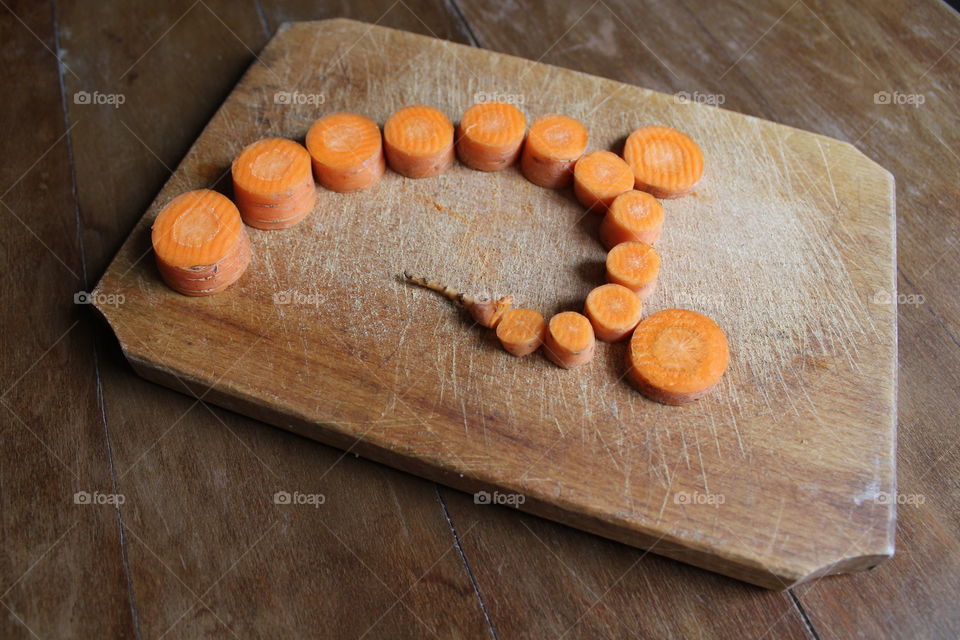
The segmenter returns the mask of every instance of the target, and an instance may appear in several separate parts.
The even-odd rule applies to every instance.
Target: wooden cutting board
[[[766,587],[780,589],[822,575],[870,568],[894,553],[896,329],[894,180],[891,175],[847,143],[612,81],[469,47],[346,20],[285,24],[224,103],[112,262],[93,296],[138,374],[293,432],[466,491],[482,491],[529,512]],[[538,355],[517,360],[500,350],[494,337],[433,293],[402,284],[395,275],[408,268],[473,292],[514,296],[518,304],[549,313],[580,308],[587,291],[602,282],[604,252],[597,240],[598,217],[584,214],[569,191],[547,191],[526,182],[515,168],[490,175],[457,166],[438,178],[414,181],[389,172],[373,191],[357,194],[321,192],[315,212],[297,227],[281,232],[249,230],[255,256],[244,278],[226,293],[205,299],[182,297],[162,285],[150,251],[149,228],[161,205],[186,190],[230,183],[223,175],[240,148],[266,135],[301,139],[317,116],[339,110],[359,111],[382,123],[395,109],[414,103],[434,104],[454,120],[482,97],[515,100],[531,119],[556,111],[585,121],[593,148],[619,151],[625,136],[641,124],[665,124],[687,131],[706,154],[705,177],[694,195],[665,203],[661,284],[645,310],[687,307],[712,316],[729,335],[733,361],[713,395],[679,409],[647,401],[624,381],[626,345],[600,345],[592,366],[563,371]]]

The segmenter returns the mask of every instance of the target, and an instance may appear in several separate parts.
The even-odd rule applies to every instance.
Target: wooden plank
[[[4,270],[3,303],[0,324],[4,353],[0,368],[0,423],[3,433],[0,468],[4,552],[0,561],[0,636],[7,638],[54,637],[131,638],[135,633],[116,507],[99,503],[98,497],[116,494],[97,389],[88,307],[73,304],[74,293],[88,288],[77,231],[77,208],[72,194],[68,146],[58,78],[57,46],[50,3],[13,1],[0,8],[0,82],[5,89],[0,114],[6,159],[0,167],[0,216],[6,229],[0,240],[0,261]],[[82,495],[95,497],[85,504]]]
[[[275,38],[218,113],[107,272],[97,291],[127,296],[123,306],[100,305],[138,372],[176,388],[183,377],[195,391],[212,385],[211,400],[339,447],[351,444],[363,455],[464,488],[484,486],[527,495],[524,509],[660,553],[777,589],[818,575],[870,567],[891,553],[892,507],[857,498],[871,486],[892,488],[893,310],[865,302],[872,291],[893,281],[891,183],[889,174],[846,144],[731,113],[678,103],[668,96],[359,22],[294,23]],[[564,194],[534,188],[514,170],[489,176],[458,166],[437,180],[413,182],[388,173],[378,189],[360,194],[324,194],[311,219],[291,233],[251,232],[257,257],[250,275],[227,294],[200,300],[176,295],[162,284],[144,257],[151,218],[173,195],[208,184],[202,167],[227,165],[243,145],[266,134],[302,138],[317,113],[310,105],[277,103],[276,88],[325,97],[325,109],[356,109],[382,121],[399,105],[426,101],[456,114],[506,78],[519,79],[508,93],[531,97],[525,107],[532,117],[558,108],[590,121],[595,147],[610,148],[640,121],[668,121],[693,134],[717,168],[694,197],[672,202],[662,252],[668,265],[651,309],[692,304],[716,317],[734,338],[734,366],[714,398],[682,411],[650,403],[617,379],[622,372],[622,348],[603,349],[596,366],[566,375],[536,357],[504,366],[504,355],[435,301],[394,281],[404,267],[515,294],[548,313],[578,303],[594,283],[574,266],[604,256],[595,239],[596,219],[573,225],[583,210]],[[680,493],[722,495],[727,503],[689,506]],[[870,531],[851,546],[850,532]],[[475,252],[450,252],[467,242]],[[545,222],[530,229],[533,211]],[[368,36],[370,47],[352,46]]]
[[[112,340],[99,352],[105,404],[114,446],[118,482],[128,499],[123,508],[142,636],[240,635],[297,636],[316,633],[376,636],[389,631],[399,637],[475,637],[484,634],[486,626],[433,486],[327,448],[266,429],[254,421],[206,405],[135,378]],[[129,14],[119,2],[61,4],[62,45],[80,78],[66,78],[68,95],[81,90],[123,94],[125,99],[118,109],[69,104],[80,199],[91,270],[101,269],[112,252],[227,91],[265,41],[266,32],[254,5],[228,2],[164,2],[148,22]],[[323,506],[274,504],[277,491],[325,496]],[[209,166],[208,180],[215,183],[223,168]],[[272,605],[262,606],[267,593]]]

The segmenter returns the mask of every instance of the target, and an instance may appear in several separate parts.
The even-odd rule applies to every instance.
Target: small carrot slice
[[[454,127],[444,113],[430,106],[416,105],[400,109],[390,116],[384,127],[384,140],[387,162],[394,171],[409,178],[424,178],[438,175],[450,167],[454,160]]]
[[[609,250],[622,242],[638,241],[653,245],[659,240],[664,220],[663,206],[653,195],[643,191],[632,190],[619,195],[612,203],[599,228],[599,236],[604,247]]]
[[[239,279],[246,269],[251,257],[250,245],[237,207],[226,197],[212,190],[201,189],[184,193],[170,201],[158,214],[152,226],[151,239],[160,276],[173,289],[185,295],[197,296],[210,295],[222,291]]]
[[[511,104],[499,102],[484,102],[473,105],[464,113],[458,126],[456,148],[458,156],[465,165],[475,170],[488,171],[498,171],[514,163],[519,155],[526,131],[526,118],[518,108]]]
[[[319,119],[311,126],[306,137],[306,146],[312,160],[313,172],[318,182],[327,189],[338,192],[351,192],[370,188],[378,182],[384,173],[386,165],[380,129],[374,121],[357,114],[343,112],[330,114]]]
[[[231,168],[234,191],[234,199],[245,224],[262,229],[281,229],[290,227],[303,219],[313,210],[316,200],[316,191],[310,167],[310,155],[304,147],[294,141],[283,138],[266,138],[253,143],[244,148],[234,161]]]
[[[574,191],[577,198],[587,209],[605,212],[617,196],[632,189],[634,185],[634,175],[629,165],[617,155],[611,152],[601,150],[586,154],[577,161],[574,168]]]
[[[544,343],[545,353],[550,360],[562,368],[569,369],[581,366],[590,362],[594,355],[596,342],[593,328],[589,320],[584,316],[576,312],[568,311],[556,314],[549,321]]]
[[[634,329],[640,321],[642,312],[642,303],[639,297],[631,290],[621,285],[611,283],[599,286],[591,291],[586,298],[584,312],[592,325],[597,339],[607,342],[615,342],[626,338]]]
[[[542,315],[535,310],[522,308],[508,309],[503,315],[496,327],[496,334],[504,349],[509,353],[515,356],[525,356],[535,351],[542,345],[547,329],[547,325]]]
[[[665,404],[678,405],[695,400],[710,391],[718,382],[727,368],[729,360],[729,346],[723,330],[710,318],[694,311],[679,309],[668,309],[656,313],[643,320],[636,328],[630,342],[628,354],[629,368],[628,377],[641,392],[651,399]]]
[[[567,186],[572,180],[574,165],[583,153],[587,145],[588,135],[586,129],[578,120],[562,115],[548,115],[535,120],[531,126],[521,156],[521,171],[530,182],[546,188],[557,189]]]
[[[672,128],[661,126],[648,126],[636,130],[628,137],[624,149],[624,158],[634,172],[636,189],[646,191],[659,198],[677,198],[692,191],[702,176],[704,164],[704,156],[698,145],[687,135]]]
[[[617,244],[608,252],[606,260],[606,278],[608,282],[621,285],[633,291],[642,300],[654,292],[656,285],[661,263],[660,256],[652,246],[646,243],[634,241]]]

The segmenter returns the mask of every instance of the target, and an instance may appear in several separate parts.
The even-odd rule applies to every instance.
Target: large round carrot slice
[[[483,171],[498,171],[514,163],[518,157],[526,131],[526,118],[518,108],[508,103],[496,102],[484,102],[473,105],[463,114],[457,130],[457,152],[461,161],[470,168]]]
[[[151,238],[158,267],[163,278],[171,288],[187,295],[207,295],[221,291],[234,282],[243,274],[250,260],[250,247],[238,209],[229,199],[214,191],[204,189],[185,193],[173,199],[162,209],[153,223]]]
[[[454,158],[454,127],[444,113],[430,106],[416,105],[403,108],[391,115],[384,127],[384,139],[387,161],[393,170],[407,177],[414,178],[424,178],[440,174],[452,165]]]
[[[659,238],[664,220],[664,210],[660,202],[648,192],[631,190],[618,196],[612,203],[599,228],[600,241],[608,250],[623,242],[638,241],[653,245]]]
[[[234,161],[231,168],[235,200],[243,220],[251,226],[263,229],[277,229],[288,228],[305,218],[313,209],[316,199],[316,191],[311,171],[310,155],[302,145],[285,138],[266,138],[253,143],[244,148]]]
[[[531,125],[521,157],[521,171],[530,182],[546,188],[558,189],[566,186],[572,181],[574,165],[583,153],[587,145],[588,137],[587,130],[580,122],[570,117],[554,114],[539,118]]]
[[[648,126],[636,130],[628,137],[624,149],[624,158],[634,172],[636,189],[646,191],[659,198],[675,198],[691,192],[702,176],[704,164],[704,157],[699,147],[689,136],[672,128],[661,126]]]
[[[379,181],[385,170],[385,160],[380,129],[374,121],[360,115],[345,112],[330,114],[319,119],[311,127],[306,137],[306,145],[312,159],[313,169],[318,182],[327,189],[339,192],[350,192],[369,188]]]
[[[668,309],[656,313],[643,320],[635,329],[628,348],[629,378],[644,395],[661,403],[677,405],[695,400],[710,391],[718,382],[727,368],[729,357],[729,349],[726,335],[713,320],[697,312],[681,309]]]
[[[643,300],[655,291],[661,260],[658,253],[650,244],[634,241],[619,243],[609,251],[606,260],[606,275],[608,282],[621,285],[633,291]]]

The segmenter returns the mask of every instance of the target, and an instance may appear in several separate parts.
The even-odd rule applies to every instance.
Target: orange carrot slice
[[[584,206],[591,210],[606,211],[617,196],[632,189],[634,185],[634,175],[629,165],[617,155],[608,151],[595,151],[582,156],[576,163],[574,169],[574,191],[577,198]]]
[[[453,127],[446,115],[433,107],[418,105],[403,108],[391,115],[384,127],[384,142],[387,161],[393,170],[407,177],[414,178],[425,178],[440,174],[452,165],[454,158],[454,132]]]
[[[589,320],[579,313],[568,311],[554,315],[549,321],[544,343],[545,353],[550,360],[562,368],[569,369],[581,366],[590,362],[594,355],[596,342],[593,328]]]
[[[210,295],[222,291],[241,277],[250,261],[250,245],[237,207],[226,197],[214,191],[203,189],[185,193],[171,200],[160,212],[153,223],[151,237],[158,268],[163,279],[171,288],[183,294],[194,296]]]
[[[660,256],[652,246],[646,243],[634,241],[619,243],[608,252],[606,260],[606,277],[608,282],[621,285],[635,292],[640,299],[644,299],[654,292],[661,263]]]
[[[265,138],[244,148],[234,161],[231,168],[234,188],[234,199],[245,224],[262,229],[280,229],[290,227],[303,219],[312,211],[316,201],[316,191],[311,171],[309,154],[303,146],[291,140],[283,138]]]
[[[534,310],[522,308],[508,309],[502,316],[496,328],[496,334],[504,349],[509,353],[515,356],[522,356],[527,355],[537,350],[543,342],[547,327],[546,323],[542,315]]]
[[[729,349],[726,336],[713,320],[697,312],[681,309],[668,309],[656,313],[643,320],[636,328],[630,342],[628,356],[629,366],[628,377],[643,394],[654,400],[665,404],[678,405],[695,400],[710,391],[718,382],[727,368],[729,360]]]
[[[567,186],[572,180],[574,166],[585,150],[588,138],[587,130],[578,120],[562,115],[547,115],[535,121],[531,126],[521,156],[521,171],[530,182],[546,188],[557,189]]]
[[[635,130],[627,139],[624,150],[624,158],[633,170],[636,189],[646,191],[659,198],[677,198],[692,191],[702,176],[704,161],[703,154],[699,147],[689,136],[672,128],[661,126],[648,126]]]
[[[658,242],[664,219],[663,207],[659,201],[647,192],[632,190],[619,195],[612,203],[599,228],[599,233],[602,244],[608,250],[623,242],[638,241],[652,245]]]
[[[465,165],[475,170],[488,171],[498,171],[514,163],[519,155],[526,131],[526,118],[518,108],[508,103],[496,102],[486,102],[473,105],[464,113],[458,126],[456,147],[458,156]]]
[[[351,192],[370,188],[378,182],[384,173],[386,165],[380,129],[374,121],[360,115],[342,112],[330,114],[319,119],[311,126],[306,137],[306,146],[312,160],[313,172],[318,182],[327,189],[338,192]]]
[[[586,298],[584,313],[591,323],[597,339],[607,342],[615,342],[626,338],[634,329],[640,321],[642,312],[642,303],[639,297],[631,290],[621,285],[611,283],[599,286],[591,291]]]

